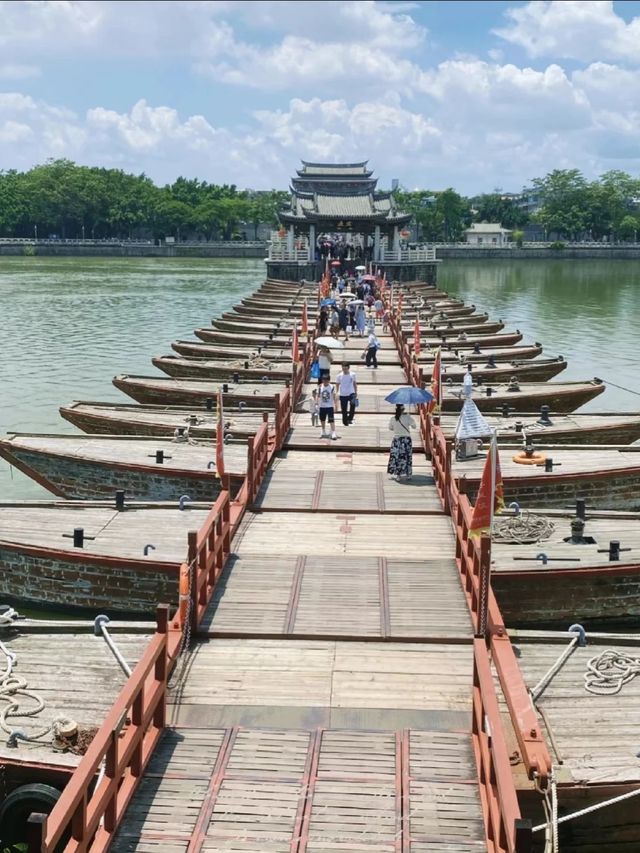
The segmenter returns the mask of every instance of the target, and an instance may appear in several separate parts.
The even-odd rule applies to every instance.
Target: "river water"
[[[129,401],[110,382],[115,373],[155,374],[150,357],[170,352],[171,340],[191,337],[195,327],[209,324],[212,317],[227,309],[259,284],[265,272],[262,260],[239,260],[20,258],[0,258],[0,328],[3,344],[0,366],[0,435],[8,431],[71,432],[75,429],[58,415],[58,406],[75,400]],[[547,354],[562,353],[570,363],[559,379],[587,379],[596,375],[639,391],[638,363],[640,264],[629,261],[552,261],[488,262],[446,261],[439,271],[440,285],[520,329],[528,339],[542,341]],[[45,490],[0,460],[0,494],[3,500],[47,497]],[[612,387],[588,406],[592,411],[634,410],[640,408],[640,398]]]

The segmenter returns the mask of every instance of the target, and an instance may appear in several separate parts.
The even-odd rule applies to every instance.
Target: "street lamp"
[[[34,224],[34,236],[36,242],[38,239],[38,231],[37,224]]]
[[[82,233],[82,240],[84,243],[85,239],[85,227],[84,222],[81,227]]]

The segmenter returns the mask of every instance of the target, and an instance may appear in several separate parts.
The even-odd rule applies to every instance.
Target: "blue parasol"
[[[429,392],[423,389],[413,386],[397,388],[389,394],[385,399],[387,402],[398,405],[421,404],[428,403],[434,399],[433,395]]]
[[[322,299],[320,303],[320,307],[334,306],[337,304],[337,300],[333,298],[324,298],[326,299]]]

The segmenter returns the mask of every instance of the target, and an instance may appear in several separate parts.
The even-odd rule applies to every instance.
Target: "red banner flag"
[[[431,392],[434,399],[428,403],[427,410],[429,414],[439,414],[441,406],[441,349],[439,346],[434,359],[432,371]]]
[[[216,436],[216,472],[219,479],[225,474],[224,457],[224,428],[223,399],[222,392],[220,390],[217,396],[217,413]]]
[[[486,459],[480,484],[473,511],[469,532],[471,536],[478,536],[490,531],[493,515],[502,511],[504,507],[504,489],[497,446],[495,437],[492,442]]]
[[[298,338],[297,325],[294,325],[292,333],[292,342],[291,344],[292,362],[297,364],[300,360],[300,355],[299,351]]]
[[[416,356],[419,356],[421,353],[421,341],[420,326],[419,319],[416,317],[414,328],[414,351]]]
[[[308,334],[308,322],[307,303],[308,302],[304,301],[302,310],[301,325],[301,334],[306,335]]]
[[[399,297],[398,304],[398,311],[401,315],[403,308],[403,296],[404,296],[403,292],[401,292]]]

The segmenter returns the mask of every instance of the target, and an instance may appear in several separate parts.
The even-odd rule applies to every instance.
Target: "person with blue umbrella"
[[[412,443],[411,430],[416,428],[416,423],[413,417],[405,411],[405,406],[412,404],[423,404],[433,400],[433,395],[426,390],[415,387],[403,387],[395,390],[384,399],[388,402],[395,403],[396,407],[395,413],[389,421],[389,429],[393,434],[387,470],[392,479],[399,481],[412,479]]]

